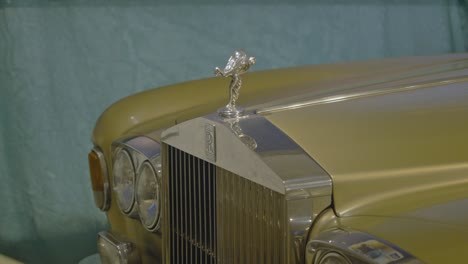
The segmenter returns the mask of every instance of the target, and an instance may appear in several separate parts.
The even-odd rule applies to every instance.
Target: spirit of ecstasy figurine
[[[235,51],[233,55],[229,58],[228,62],[223,71],[217,67],[215,69],[215,76],[231,77],[232,79],[229,87],[230,91],[230,95],[229,102],[225,107],[218,110],[218,113],[223,117],[228,118],[232,118],[241,116],[243,112],[243,109],[237,108],[235,104],[238,97],[242,82],[240,75],[246,72],[255,62],[255,57],[247,57],[247,55],[244,51],[240,49]]]

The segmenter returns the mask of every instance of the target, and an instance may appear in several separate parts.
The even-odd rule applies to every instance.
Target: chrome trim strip
[[[457,78],[459,79],[447,80],[445,79],[440,81],[429,83],[416,84],[408,86],[402,87],[393,87],[376,90],[367,91],[363,92],[347,93],[330,96],[323,97],[306,101],[267,107],[256,110],[256,114],[265,115],[277,112],[296,109],[311,106],[324,104],[333,103],[366,97],[382,95],[424,88],[428,88],[436,86],[441,86],[455,83],[464,82],[468,81],[468,78]]]
[[[216,114],[212,114],[181,123],[162,132],[161,141],[215,165],[284,195],[286,200],[287,241],[291,244],[287,248],[287,256],[286,263],[302,263],[307,234],[312,223],[317,215],[331,204],[332,185],[331,178],[322,168],[289,137],[262,116],[252,114],[232,119],[223,119]],[[216,162],[205,154],[205,129],[207,124],[216,127]]]

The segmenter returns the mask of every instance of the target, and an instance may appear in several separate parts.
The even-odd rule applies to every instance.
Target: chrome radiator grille
[[[168,221],[168,234],[170,263],[216,263],[216,209],[215,205],[216,187],[215,166],[177,149],[172,147],[168,147],[168,183],[169,183],[167,196],[169,209],[167,217]]]
[[[286,263],[285,258],[285,233],[284,200],[283,196],[260,185],[252,182],[228,171],[217,168],[217,207],[218,255],[219,263],[248,263],[257,264]]]
[[[245,263],[285,263],[285,207],[284,196],[262,186],[170,146],[166,146],[164,153],[166,157],[164,178],[165,186],[164,195],[167,202],[164,217],[165,246],[166,263],[203,263],[218,264]]]

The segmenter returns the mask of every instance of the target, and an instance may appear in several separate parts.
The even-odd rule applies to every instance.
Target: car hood
[[[261,114],[293,139],[330,174],[333,182],[333,196],[335,211],[339,217],[362,216],[381,216],[402,217],[421,208],[431,208],[440,204],[466,199],[468,195],[468,121],[468,65],[467,54],[428,59],[413,67],[394,67],[390,64],[373,68],[372,64],[367,65],[369,72],[347,79],[334,81],[301,91],[295,90],[288,96],[255,106],[257,113]],[[460,219],[468,224],[468,210],[460,210],[453,221]],[[409,65],[400,60],[401,65]]]
[[[452,217],[444,218],[445,211],[439,209],[442,218],[434,219],[423,213],[418,214],[416,218],[411,213],[427,207],[431,214],[433,208],[439,205],[466,199],[468,167],[467,125],[466,118],[468,114],[467,103],[468,91],[466,83],[468,54],[454,54],[438,56],[403,58],[323,65],[316,65],[249,73],[242,76],[244,83],[238,103],[247,109],[263,116],[283,131],[321,165],[330,175],[333,181],[333,195],[334,209],[341,219],[388,219],[396,229],[400,223],[412,227],[411,223],[421,222],[426,228],[420,232],[430,233],[432,225],[447,226],[447,234],[455,234],[459,228],[459,222],[468,223],[468,210],[460,210]],[[93,131],[92,142],[102,149],[109,161],[112,142],[120,138],[151,133],[156,137],[161,131],[184,121],[215,112],[227,102],[229,80],[225,78],[210,78],[153,89],[129,96],[110,106],[99,118]],[[132,230],[130,238],[141,242],[145,231],[139,223],[122,217],[118,207],[112,205],[108,213],[113,230]],[[417,255],[419,249],[397,241],[394,234],[388,234],[383,228],[372,232],[386,239],[395,238],[395,243]],[[445,236],[441,243],[448,243],[449,237]],[[432,250],[439,241],[435,241]]]
[[[244,84],[238,104],[265,117],[283,131],[321,165],[332,176],[334,205],[338,216],[373,215],[397,215],[427,206],[465,198],[467,194],[468,147],[466,138],[468,134],[468,87],[466,77],[468,73],[468,54],[452,54],[439,56],[402,58],[311,66],[256,72],[244,75]],[[102,148],[108,157],[112,141],[125,136],[139,135],[169,127],[184,121],[213,112],[227,102],[226,78],[210,78],[150,90],[127,97],[109,107],[97,121],[93,134],[93,142]]]

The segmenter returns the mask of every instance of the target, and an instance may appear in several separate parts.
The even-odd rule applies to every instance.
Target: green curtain
[[[87,165],[87,153],[92,146],[90,138],[95,121],[103,110],[118,99],[135,92],[172,83],[212,76],[213,67],[222,64],[235,48],[243,48],[257,58],[256,70],[311,64],[401,56],[423,55],[466,51],[468,47],[467,23],[466,18],[467,2],[435,0],[417,1],[360,0],[354,1],[203,1],[195,3],[184,1],[0,1],[0,252],[30,263],[74,263],[96,251],[95,241],[97,231],[107,228],[105,215],[93,205]]]

